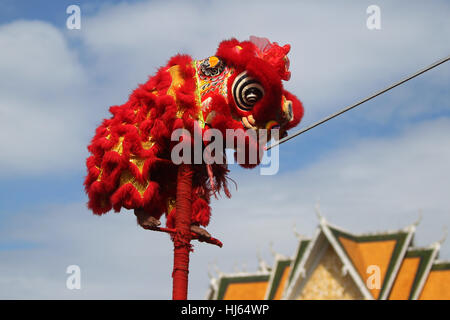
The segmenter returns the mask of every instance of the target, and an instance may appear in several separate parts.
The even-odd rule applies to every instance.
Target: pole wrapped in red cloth
[[[189,255],[192,250],[192,247],[190,243],[192,237],[190,229],[191,223],[191,216],[192,204],[191,200],[192,188],[192,181],[193,171],[191,165],[187,164],[181,164],[178,169],[176,200],[176,210],[175,225],[176,233],[173,238],[174,244],[174,261],[172,277],[173,277],[173,300],[187,300],[188,284],[189,262]]]

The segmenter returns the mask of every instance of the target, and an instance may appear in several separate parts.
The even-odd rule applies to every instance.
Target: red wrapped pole
[[[178,169],[176,199],[176,209],[175,226],[176,232],[174,236],[174,263],[172,276],[173,278],[173,300],[187,300],[189,264],[189,255],[191,250],[191,246],[190,242],[192,237],[190,229],[191,223],[191,205],[192,181],[193,171],[190,164],[181,164]]]

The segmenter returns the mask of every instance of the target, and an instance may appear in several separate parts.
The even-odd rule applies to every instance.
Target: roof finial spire
[[[211,281],[212,280],[214,279],[213,275],[211,271],[211,262],[209,262],[208,265],[208,270],[207,268],[208,272],[207,270],[208,277]]]
[[[300,233],[299,234],[296,228],[296,224],[294,221],[293,226],[293,231],[296,238],[300,241],[304,238]]]
[[[269,244],[269,249],[274,258],[276,258],[277,254],[277,253],[273,248],[273,241],[270,241]]]
[[[421,207],[419,210],[419,214],[418,218],[413,224],[416,228],[419,225],[422,220],[423,216],[423,211]]]
[[[443,229],[444,233],[441,239],[438,241],[437,242],[441,245],[444,243],[447,238],[448,234],[448,230],[447,226],[444,226]]]
[[[417,227],[420,223],[422,219],[423,213],[423,211],[420,207],[418,217],[416,221],[415,221],[410,225],[405,228],[406,229],[404,230],[415,231]]]
[[[212,265],[213,268],[216,273],[220,276],[222,276],[224,273],[221,271],[219,269],[217,265],[217,261],[215,259]]]
[[[212,273],[211,270],[212,263],[210,261],[208,264],[208,276],[210,280],[210,286],[214,289],[212,290],[217,290],[218,279],[215,278]],[[220,277],[220,274],[219,275]]]
[[[236,260],[233,267],[234,271],[234,272],[238,273],[242,272],[239,270],[238,263]]]
[[[317,200],[315,207],[315,211],[317,215],[320,222],[321,223],[325,223],[326,221],[320,209],[320,197],[318,197]]]
[[[267,272],[269,269],[269,267],[262,257],[261,252],[261,251],[258,247],[257,253],[257,257],[260,271]]]
[[[273,241],[270,241],[269,244],[270,251],[273,256],[275,260],[281,259],[285,259],[286,257],[282,254],[279,253],[274,250],[273,245]]]

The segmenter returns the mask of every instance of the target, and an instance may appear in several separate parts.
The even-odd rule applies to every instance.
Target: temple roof
[[[213,279],[216,284],[215,290],[212,285],[207,299],[292,299],[311,298],[311,289],[307,296],[301,293],[311,286],[311,281],[328,281],[314,273],[320,266],[328,276],[336,278],[333,285],[338,287],[337,292],[347,292],[346,298],[391,300],[418,299],[450,299],[450,262],[436,261],[440,246],[439,241],[428,247],[419,248],[412,245],[417,222],[400,230],[374,233],[355,234],[328,223],[321,215],[320,222],[313,239],[299,238],[297,247],[292,257],[285,257],[276,253],[273,268],[250,273],[221,274],[218,279]],[[327,261],[332,261],[332,268],[340,267],[340,271],[325,272],[331,265],[324,262],[325,256]],[[340,297],[335,294],[331,297]]]
[[[361,287],[362,294],[367,296],[367,289],[374,299],[385,299],[392,285],[394,279],[413,236],[415,230],[413,227],[402,230],[380,233],[355,235],[330,225],[322,221],[321,226],[338,255],[342,255],[341,260],[353,273],[354,279]],[[380,278],[379,285],[374,284],[370,286],[371,276],[378,271]]]
[[[399,300],[416,299],[418,298],[418,294],[422,289],[427,276],[440,247],[434,245],[427,248],[409,248],[401,264],[389,296],[389,300]]]
[[[438,261],[433,264],[426,279],[424,286],[419,296],[419,300],[450,300],[450,261]]]
[[[268,287],[265,297],[266,300],[281,300],[284,288],[284,287],[287,282],[292,262],[291,258],[286,258],[278,257],[275,262],[274,268],[270,275]]]
[[[269,272],[257,272],[255,273],[243,273],[223,275],[219,276],[217,288],[213,296],[215,300],[263,300],[267,291],[270,274]]]

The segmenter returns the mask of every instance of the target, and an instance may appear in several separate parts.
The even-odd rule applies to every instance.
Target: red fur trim
[[[257,123],[264,123],[271,120],[276,119],[281,107],[282,88],[281,79],[275,69],[268,63],[260,59],[255,58],[251,60],[247,66],[247,70],[249,75],[257,79],[261,83],[265,90],[265,93],[262,99],[256,103],[251,112],[253,115]]]
[[[239,109],[236,105],[233,97],[232,86],[235,79],[243,70],[237,70],[235,74],[229,80],[227,84],[228,92],[228,100],[233,109],[234,113],[240,116],[248,116],[252,114],[258,124],[263,124],[268,121],[276,119],[281,109],[282,85],[280,77],[274,68],[268,63],[258,58],[253,58],[248,61],[246,70],[250,76],[258,80],[264,88],[265,93],[262,99],[256,103],[252,110],[246,111]]]
[[[176,188],[177,166],[170,161],[171,148],[177,143],[171,141],[171,134],[176,129],[185,128],[193,135],[201,106],[197,104],[195,72],[191,58],[186,55],[177,55],[169,60],[168,64],[158,70],[156,74],[145,83],[140,85],[131,93],[127,102],[119,106],[112,106],[110,110],[112,117],[102,122],[88,148],[91,155],[86,161],[87,175],[84,183],[89,199],[88,206],[95,214],[102,214],[112,209],[119,212],[122,207],[129,209],[142,208],[150,214],[158,218],[167,210],[166,205],[167,198],[175,198]],[[303,115],[303,108],[300,101],[290,93],[282,89],[281,78],[286,78],[288,70],[281,70],[282,64],[286,62],[282,54],[290,48],[271,45],[272,51],[261,48],[248,41],[240,42],[234,39],[221,42],[215,55],[221,58],[230,66],[235,68],[236,74],[228,79],[229,103],[224,96],[212,95],[210,109],[216,113],[208,125],[219,130],[226,136],[226,129],[244,129],[239,116],[253,115],[258,125],[262,125],[268,121],[278,119],[281,111],[282,93],[293,102],[294,119],[283,127],[290,128],[298,124]],[[192,222],[204,226],[208,225],[210,218],[209,198],[213,190],[224,190],[226,195],[230,196],[227,186],[226,176],[228,172],[226,166],[214,164],[209,167],[209,176],[206,166],[194,166]],[[260,81],[266,92],[262,100],[255,105],[252,111],[247,113],[235,108],[231,92],[231,86],[235,76],[244,70]],[[249,153],[259,149],[258,142],[244,130],[238,135],[245,138],[245,161],[240,164],[244,167],[253,167],[258,164],[249,164]],[[180,88],[175,88],[175,97],[166,94],[172,83],[169,67],[179,66],[180,74],[184,81]],[[131,183],[120,185],[120,178],[124,170],[128,170],[138,183],[149,184],[142,196]],[[175,208],[167,216],[167,225],[174,227]],[[135,155],[143,161],[142,172],[131,160]],[[150,148],[144,149],[141,144],[150,140],[155,144]],[[180,119],[178,114],[179,110],[183,111]],[[121,149],[121,154],[113,150]]]
[[[160,191],[160,187],[158,183],[153,181],[149,181],[149,183],[144,194],[143,201],[143,205],[144,209],[150,210],[154,211],[158,218],[162,215],[163,208],[164,206],[161,200]]]
[[[84,183],[85,187],[93,183],[98,177],[100,173],[100,171],[97,165],[96,164],[95,157],[93,156],[89,156],[86,161],[86,165],[88,169],[88,175],[87,175]]]
[[[191,223],[200,225],[205,226],[209,224],[211,212],[211,209],[207,201],[201,198],[197,198],[192,204],[192,210]],[[166,220],[166,226],[172,229],[175,225],[176,213],[176,208],[173,208],[168,214]]]
[[[226,129],[242,129],[244,128],[240,121],[237,121],[232,118],[229,106],[224,97],[220,95],[212,96],[211,110],[216,112],[216,115],[210,123],[211,127],[215,129],[220,130],[224,137],[226,134]]]
[[[143,201],[139,193],[133,185],[127,183],[122,186],[114,192],[114,193],[111,197],[111,203],[112,201],[114,211],[120,212],[122,206],[127,209],[142,208],[143,206]]]
[[[88,148],[92,155],[86,162],[88,173],[85,180],[85,186],[89,199],[88,205],[95,213],[100,214],[107,212],[112,208],[118,212],[123,207],[128,209],[143,208],[154,216],[159,218],[165,210],[165,200],[168,196],[173,197],[175,185],[177,168],[170,160],[170,153],[169,144],[172,131],[178,128],[185,128],[192,132],[201,107],[197,105],[196,95],[195,70],[192,66],[192,61],[190,57],[185,55],[178,55],[171,59],[166,67],[160,68],[156,75],[133,91],[126,103],[120,106],[114,106],[110,108],[112,118],[103,121],[102,125],[96,130],[96,134]],[[167,69],[177,64],[184,81],[183,85],[175,90],[176,99],[166,94],[171,84],[170,74]],[[149,183],[143,196],[139,193],[131,183],[120,186],[120,177],[124,170],[128,170],[139,183]],[[136,165],[130,161],[130,155],[135,155],[144,159],[142,173]],[[148,150],[142,149],[142,142],[146,142],[150,137],[155,144]],[[175,117],[179,107],[184,112],[181,119]],[[122,155],[111,149],[118,147],[121,141]],[[206,214],[203,214],[200,223],[207,223]]]
[[[110,202],[108,193],[106,193],[101,183],[95,180],[89,187],[88,191],[89,201],[87,205],[92,210],[94,214],[101,215],[111,210],[112,206]]]
[[[169,59],[167,66],[168,67],[170,67],[176,65],[180,66],[181,70],[185,70],[182,72],[185,72],[188,68],[192,62],[192,58],[188,55],[179,54]],[[193,74],[191,74],[187,76],[193,76]]]
[[[103,157],[102,166],[103,172],[102,170],[102,175],[101,179],[104,190],[109,193],[113,191],[116,187],[120,178],[120,175],[123,169],[127,167],[127,162],[125,162],[123,157],[116,152],[112,151],[108,151]]]
[[[258,142],[256,138],[249,133],[251,131],[239,129],[241,130],[234,131],[238,133],[235,138],[234,144],[236,150],[234,154],[235,161],[241,166],[245,168],[253,168],[257,166],[261,162],[262,158],[262,153]],[[244,139],[245,143],[244,146],[244,150],[238,147],[238,141]],[[239,159],[239,154],[244,153],[244,159]]]
[[[209,224],[211,210],[208,203],[203,199],[201,198],[197,198],[192,204],[192,223],[201,225],[206,226]]]
[[[169,228],[174,228],[175,226],[175,220],[176,212],[176,208],[173,208],[168,214],[166,220],[166,226]]]
[[[156,119],[154,122],[153,127],[150,133],[153,139],[158,142],[162,143],[167,140],[165,139],[170,139],[170,133],[164,122],[162,120]]]
[[[239,41],[233,38],[232,39],[223,41],[220,43],[216,52],[216,56],[222,59],[229,65],[244,69],[246,65],[251,58],[255,57],[256,53],[256,46],[252,43],[248,41],[239,42]],[[238,46],[242,48],[240,50]]]

